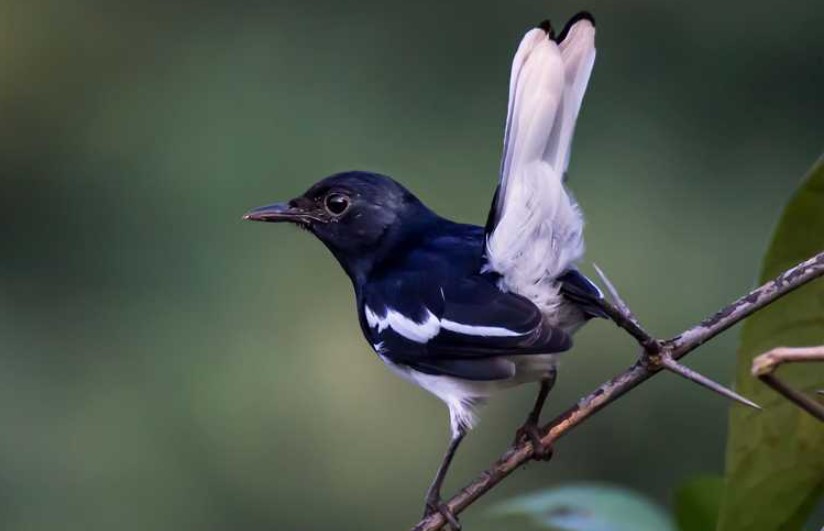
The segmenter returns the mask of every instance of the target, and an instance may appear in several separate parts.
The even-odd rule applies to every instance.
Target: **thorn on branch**
[[[679,363],[671,357],[670,353],[665,353],[660,356],[660,363],[661,367],[700,385],[720,395],[749,407],[760,410],[762,408],[757,404],[695,371]]]
[[[720,395],[752,408],[761,409],[758,405],[746,398],[677,362],[663,343],[651,337],[643,328],[631,310],[607,276],[597,265],[593,264],[594,268],[602,281],[614,304],[602,299],[602,307],[609,316],[621,327],[635,337],[644,349],[644,354],[641,360],[645,367],[651,370],[665,369],[696,383]]]

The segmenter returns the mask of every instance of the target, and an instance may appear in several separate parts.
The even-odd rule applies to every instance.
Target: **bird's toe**
[[[548,461],[552,458],[553,452],[552,447],[545,447],[541,441],[540,430],[536,423],[528,422],[516,430],[515,444],[519,444],[523,442],[527,442],[531,443],[533,450],[532,459],[542,461]]]
[[[448,524],[452,531],[461,531],[462,527],[457,517],[451,509],[439,498],[426,499],[424,518],[425,518],[435,513],[440,513]]]

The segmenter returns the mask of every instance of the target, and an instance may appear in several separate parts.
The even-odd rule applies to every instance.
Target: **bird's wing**
[[[511,377],[514,373],[513,364],[499,358],[505,356],[552,353],[567,350],[572,346],[570,336],[561,330],[546,323],[538,309],[526,299],[515,294],[502,292],[490,281],[480,276],[467,278],[441,285],[432,284],[424,274],[408,273],[395,276],[388,282],[371,286],[364,298],[363,311],[367,336],[378,353],[394,362],[403,364],[425,373],[441,374],[474,380],[496,380]]]
[[[548,25],[529,31],[524,37],[513,60],[500,180],[486,226],[486,267],[503,275],[503,287],[527,297],[541,308],[552,304],[547,298],[557,298],[557,289],[548,293],[546,285],[572,266],[583,255],[582,218],[578,208],[563,186],[575,124],[595,58],[595,26],[591,16],[583,12],[573,18],[556,39]]]

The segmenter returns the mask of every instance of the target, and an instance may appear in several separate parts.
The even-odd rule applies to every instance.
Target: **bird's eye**
[[[350,202],[348,197],[342,194],[336,193],[332,193],[327,196],[324,202],[326,210],[333,215],[337,216],[346,211],[349,206]]]

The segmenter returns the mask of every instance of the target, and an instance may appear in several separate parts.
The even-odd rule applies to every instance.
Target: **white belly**
[[[514,376],[506,380],[483,381],[468,380],[447,376],[426,374],[395,363],[383,356],[380,357],[392,371],[435,395],[448,406],[450,414],[450,424],[453,435],[473,429],[477,422],[477,412],[488,397],[500,390],[526,383],[539,381],[547,376],[556,366],[556,355],[552,354],[528,355],[506,357],[514,364],[515,370]]]

